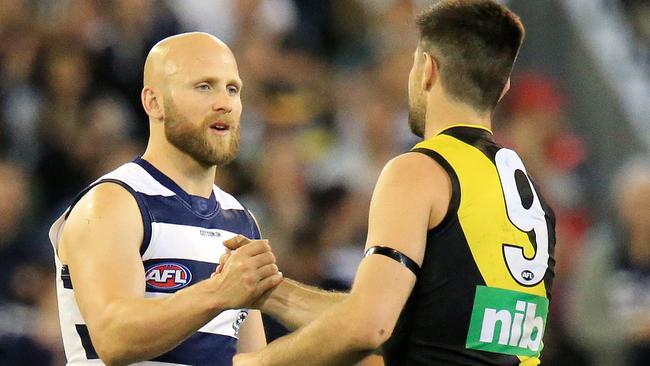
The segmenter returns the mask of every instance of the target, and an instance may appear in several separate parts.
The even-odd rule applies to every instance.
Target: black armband
[[[420,268],[417,263],[407,256],[400,252],[392,248],[383,246],[374,246],[367,249],[364,254],[364,257],[367,257],[373,254],[377,254],[385,256],[390,258],[396,261],[408,269],[415,274],[416,278],[418,277],[420,272]]]

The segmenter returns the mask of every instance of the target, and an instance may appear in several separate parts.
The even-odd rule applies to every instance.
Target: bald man
[[[52,226],[50,235],[56,254],[59,313],[68,365],[120,365],[136,363],[140,365],[231,365],[234,353],[255,351],[266,344],[260,313],[244,308],[282,280],[267,242],[262,240],[253,216],[237,200],[214,185],[216,167],[230,162],[238,152],[241,110],[240,93],[242,86],[234,56],[223,42],[206,33],[187,33],[164,39],[153,47],[146,60],[141,101],[149,118],[150,136],[144,155],[100,178],[80,193],[63,215]],[[225,251],[224,242],[237,234],[255,239],[252,245],[233,252],[227,263],[217,269],[219,258]]]

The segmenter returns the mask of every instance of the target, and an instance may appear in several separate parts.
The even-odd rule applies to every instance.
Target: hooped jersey
[[[256,224],[250,213],[232,196],[215,186],[209,199],[187,194],[173,181],[144,159],[137,158],[100,178],[79,194],[73,203],[51,228],[50,238],[54,246],[57,272],[57,291],[60,321],[66,356],[69,365],[103,365],[92,343],[88,329],[75,300],[74,285],[66,265],[56,255],[59,239],[69,213],[81,197],[96,185],[109,182],[120,185],[134,196],[143,219],[144,235],[140,253],[145,274],[145,297],[150,298],[164,297],[207,278],[215,271],[221,255],[225,252],[224,241],[240,234],[250,238],[259,239],[260,235]],[[136,365],[183,365],[230,366],[235,353],[239,327],[244,322],[247,315],[247,309],[233,309],[222,312],[174,349],[152,360],[139,363]],[[111,273],[110,267],[97,273]]]
[[[452,182],[452,195],[447,214],[438,226],[428,231],[425,252],[420,274],[391,338],[383,347],[387,366],[435,365],[538,365],[547,317],[550,294],[554,273],[555,221],[553,213],[530,178],[519,156],[513,151],[495,144],[490,130],[476,126],[456,125],[414,146],[412,151],[428,155],[446,170]]]

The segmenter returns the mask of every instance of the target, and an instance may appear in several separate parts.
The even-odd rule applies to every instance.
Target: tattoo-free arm
[[[262,300],[259,306],[262,311],[270,315],[280,322],[289,329],[296,329],[309,323],[319,316],[333,305],[339,303],[347,297],[348,293],[333,292],[327,291],[313,287],[285,278],[280,285],[270,291],[266,298]]]
[[[415,275],[396,261],[380,255],[371,255],[361,262],[350,295],[324,312],[319,318],[295,332],[272,343],[262,351],[235,357],[235,366],[261,365],[267,366],[308,364],[314,366],[325,365],[344,365],[358,362],[385,342],[391,335],[395,325],[416,281]],[[434,216],[434,222],[442,218],[448,205],[451,190],[448,176],[437,164],[424,155],[411,153],[400,156],[389,163],[380,176],[371,203],[367,247],[381,245],[392,247],[413,259],[418,265],[422,264],[426,241],[426,234]]]
[[[145,298],[145,275],[139,251],[144,231],[141,216],[135,199],[124,188],[112,183],[104,183],[93,188],[79,201],[70,214],[64,227],[57,254],[63,263],[68,265],[77,303],[88,328],[95,349],[104,363],[111,365],[121,365],[149,359],[169,351],[222,311],[254,299],[280,281],[269,266],[274,261],[267,243],[257,241],[241,251],[234,252],[221,273],[163,298]]]

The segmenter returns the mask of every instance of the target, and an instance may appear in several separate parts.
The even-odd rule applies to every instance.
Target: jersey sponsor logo
[[[188,285],[191,281],[192,275],[189,269],[182,264],[170,262],[166,262],[153,265],[147,269],[145,275],[147,286],[155,289],[166,290],[170,290],[179,289]]]
[[[542,341],[548,312],[548,299],[538,296],[510,290],[481,286],[477,286],[466,344],[466,348],[497,353],[522,356],[534,356],[539,354],[544,346]]]
[[[212,237],[221,237],[221,233],[220,233],[217,231],[211,231],[202,229],[200,230],[200,234],[201,236]]]

